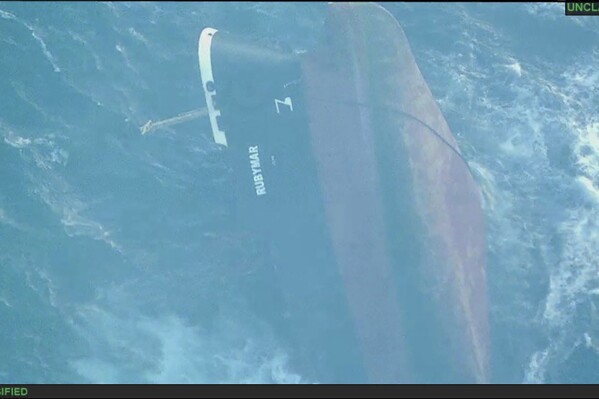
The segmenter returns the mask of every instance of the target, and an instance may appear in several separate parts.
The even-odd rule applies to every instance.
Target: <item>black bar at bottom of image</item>
[[[183,384],[179,385],[95,384],[56,384],[34,384],[16,385],[0,385],[0,399],[9,398],[166,398],[174,397],[189,398],[210,397],[287,398],[313,396],[329,398],[377,397],[384,398],[410,397],[423,398],[441,397],[460,398],[531,397],[545,398],[564,397],[594,398],[599,397],[599,385],[328,385],[324,384],[302,385],[195,385]]]

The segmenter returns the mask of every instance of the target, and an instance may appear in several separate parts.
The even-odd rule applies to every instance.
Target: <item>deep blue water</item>
[[[197,61],[197,37],[202,27],[212,26],[261,40],[273,37],[293,49],[305,49],[317,41],[325,15],[325,3],[5,3],[0,3],[0,377],[1,382],[313,382],[290,365],[287,344],[247,295],[269,281],[257,250],[228,231],[227,172],[210,137],[207,121],[197,120],[148,136],[139,135],[139,125],[203,106]],[[599,17],[564,17],[563,4],[385,4],[405,29],[417,61],[484,192],[488,229],[488,260],[493,378],[497,382],[599,382],[599,75]]]

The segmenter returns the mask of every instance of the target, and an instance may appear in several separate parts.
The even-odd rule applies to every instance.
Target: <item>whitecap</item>
[[[22,20],[13,14],[2,10],[0,10],[0,16],[4,19],[9,19],[14,20],[20,23],[28,29],[33,37],[39,45],[45,57],[49,61],[53,68],[54,72],[60,72],[61,70],[57,64],[55,58],[48,48],[44,40],[40,36],[36,30],[34,26]]]
[[[139,32],[136,29],[132,27],[130,27],[128,31],[132,36],[133,37],[139,41],[147,45],[148,43],[147,39]]]
[[[42,50],[47,59],[51,64],[54,70],[54,72],[60,72],[61,70],[57,64],[52,53],[48,50],[47,46],[43,39],[37,34],[33,28],[30,28],[31,30],[32,37],[39,43]]]
[[[13,308],[13,305],[4,297],[0,297],[0,303],[1,303],[7,307],[9,308]]]
[[[544,383],[545,377],[544,375],[547,364],[549,360],[549,349],[544,350],[533,353],[530,359],[529,363],[525,372],[524,383],[529,384],[540,384]]]
[[[523,76],[522,75],[522,68],[519,62],[515,61],[514,62],[509,64],[505,65],[506,68],[512,71],[519,77]]]
[[[15,148],[20,148],[18,149],[24,148],[30,145],[31,143],[31,139],[19,136],[13,132],[9,130],[5,133],[5,134],[3,138],[5,143]]]
[[[75,371],[92,383],[270,383],[296,383],[305,382],[303,378],[289,369],[287,355],[280,349],[248,336],[247,330],[229,318],[218,323],[215,331],[209,331],[188,323],[173,314],[149,318],[139,314],[132,316],[119,315],[96,305],[79,306],[76,317],[72,322],[75,329],[89,344],[93,352],[91,356],[74,359],[69,363]],[[116,361],[106,361],[107,357],[113,360],[116,355]],[[119,357],[127,361],[118,361]]]
[[[9,12],[2,10],[0,10],[0,17],[4,19],[9,19],[16,20],[17,18],[15,15]]]

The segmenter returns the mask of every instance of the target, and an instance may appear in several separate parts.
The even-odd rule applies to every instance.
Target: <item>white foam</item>
[[[475,161],[470,161],[468,164],[477,177],[476,180],[481,190],[483,197],[483,208],[488,212],[492,212],[496,210],[496,206],[500,198],[500,194],[498,191],[495,177],[490,169]]]
[[[11,13],[0,9],[0,17],[4,19],[10,19],[15,20],[18,18],[13,14]]]
[[[599,336],[596,331],[593,333],[585,332],[583,336],[584,338],[584,342],[586,347],[591,349],[596,352],[596,353],[599,357]]]
[[[101,224],[97,222],[84,217],[80,215],[78,210],[73,208],[63,208],[63,215],[60,222],[63,224],[66,234],[71,237],[78,236],[86,236],[96,240],[102,241],[109,245],[113,249],[119,252],[123,252],[118,244],[111,238],[111,233],[104,228]]]
[[[30,28],[32,36],[35,40],[39,43],[42,50],[47,59],[51,64],[54,70],[54,72],[60,72],[61,70],[57,64],[53,55],[48,49],[46,44],[42,38],[37,34],[33,28]]]
[[[522,75],[522,68],[521,64],[517,61],[516,60],[512,60],[512,62],[508,64],[505,65],[505,67],[509,70],[510,70],[516,74],[516,76],[521,77]]]
[[[31,139],[19,136],[12,131],[11,130],[7,130],[4,135],[3,138],[5,143],[15,148],[20,148],[18,149],[24,148],[30,145],[31,143]]]
[[[48,302],[52,307],[57,308],[58,304],[56,290],[57,292],[56,286],[52,280],[49,276],[46,270],[36,267],[35,270],[38,276],[44,284],[47,291],[47,296]]]
[[[577,140],[574,146],[573,152],[576,158],[576,163],[581,173],[578,180],[584,187],[591,196],[599,204],[599,117],[597,117],[598,120],[593,120],[577,128]]]
[[[144,44],[147,45],[148,43],[147,39],[139,32],[134,28],[132,27],[130,27],[128,31],[131,35],[133,37]]]
[[[589,300],[599,288],[599,213],[599,121],[595,112],[587,112],[583,110],[593,110],[599,101],[599,92],[588,89],[598,82],[599,73],[591,68],[576,65],[564,72],[562,76],[566,82],[563,90],[568,96],[577,98],[576,102],[571,102],[571,108],[564,110],[563,124],[570,127],[573,139],[572,151],[579,174],[575,178],[583,198],[587,200],[586,205],[568,209],[566,213],[567,217],[558,227],[558,232],[564,243],[560,259],[555,268],[551,271],[549,293],[546,299],[542,316],[545,324],[564,334],[572,329],[572,320],[579,306]],[[598,54],[592,54],[591,65],[597,62]]]
[[[54,56],[49,50],[44,40],[42,39],[34,26],[19,18],[12,13],[0,10],[0,16],[4,19],[9,19],[14,20],[20,23],[28,29],[33,37],[39,45],[43,53],[52,66],[55,72],[59,72],[61,71],[55,60]]]
[[[5,143],[20,150],[26,150],[21,152],[23,159],[33,159],[37,167],[41,169],[48,170],[52,169],[56,165],[66,166],[69,156],[69,152],[56,144],[54,136],[51,134],[33,139],[20,136],[10,129],[4,127],[3,139]]]
[[[576,180],[580,185],[583,190],[585,197],[596,204],[599,204],[599,189],[591,179],[585,176],[577,176]]]
[[[560,327],[569,324],[576,312],[578,305],[588,299],[587,297],[591,291],[599,287],[599,265],[597,261],[599,257],[599,210],[589,210],[581,208],[569,211],[569,218],[559,226],[559,232],[565,241],[563,251],[557,267],[551,272],[549,293],[546,299],[543,315],[545,322],[551,326]]]
[[[126,50],[123,45],[116,43],[115,48],[122,56],[128,68],[132,71],[137,74],[139,73],[135,67],[133,65],[130,60],[130,58]]]
[[[33,270],[25,270],[25,281],[27,286],[41,298],[43,299],[45,303],[49,303],[52,307],[57,308],[58,304],[55,284],[48,275],[46,271],[38,267],[34,267]]]
[[[525,5],[525,9],[528,13],[538,17],[554,20],[559,17],[563,17],[564,9],[563,5],[559,3],[548,3],[540,2],[538,3],[531,3]]]
[[[477,134],[472,134],[473,140],[480,140],[481,148],[470,163],[483,192],[489,224],[489,249],[502,263],[495,266],[505,271],[496,274],[500,281],[490,281],[498,292],[509,292],[510,301],[501,294],[491,316],[509,326],[520,324],[525,320],[533,325],[529,328],[551,340],[551,345],[526,355],[525,382],[543,383],[547,367],[556,365],[566,356],[588,326],[580,325],[580,312],[584,312],[589,295],[599,291],[599,145],[599,119],[596,112],[599,101],[599,71],[592,67],[599,62],[599,52],[583,54],[564,71],[555,65],[530,58],[530,62],[524,63],[511,54],[509,43],[468,16],[463,16],[465,28],[453,54],[444,54],[431,50],[426,53],[431,64],[444,66],[450,77],[447,81],[439,76],[443,100],[441,106]],[[544,301],[535,302],[534,294],[528,294],[540,267],[549,274],[548,294]],[[530,13],[554,18],[559,3],[527,7]],[[496,95],[492,89],[501,83],[503,89]],[[550,147],[556,135],[561,135],[555,147]],[[526,214],[532,205],[536,207],[534,215]],[[484,136],[489,136],[489,143],[479,139]],[[509,100],[504,100],[503,91],[507,92]],[[549,154],[548,148],[559,150]],[[586,200],[581,204],[581,192]],[[570,160],[574,160],[573,174]],[[481,71],[479,78],[472,77]]]
[[[9,308],[13,308],[13,305],[4,297],[0,297],[0,303],[4,304],[5,306]]]
[[[546,349],[545,350],[536,352],[532,354],[529,364],[525,372],[524,383],[527,384],[540,384],[544,383],[545,377],[545,370],[549,359],[548,355],[550,350]]]
[[[89,344],[95,354],[91,356],[72,360],[70,364],[81,376],[93,383],[242,383],[296,383],[303,382],[300,376],[289,371],[286,355],[279,349],[272,349],[247,335],[247,329],[230,319],[219,322],[215,330],[209,331],[187,323],[175,315],[166,315],[156,318],[149,318],[139,314],[118,316],[104,308],[92,305],[80,307],[75,328]],[[108,363],[107,358],[116,359]]]

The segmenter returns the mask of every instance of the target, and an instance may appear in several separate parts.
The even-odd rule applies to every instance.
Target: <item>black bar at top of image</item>
[[[366,397],[381,398],[397,398],[404,397],[427,398],[497,398],[512,397],[535,398],[595,398],[599,397],[599,385],[317,385],[163,385],[113,385],[109,384],[67,385],[0,385],[1,393],[11,393],[4,388],[22,388],[14,392],[20,395],[0,395],[0,398],[169,398],[201,398],[205,397],[228,398],[284,398],[307,397],[342,398]],[[26,395],[21,394],[26,387]]]

